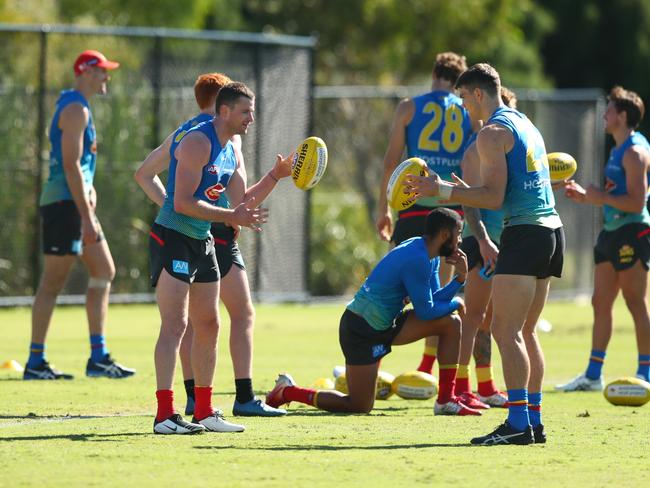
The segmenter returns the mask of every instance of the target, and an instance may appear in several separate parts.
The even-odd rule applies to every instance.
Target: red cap
[[[82,73],[89,67],[96,66],[110,70],[118,68],[119,64],[118,62],[110,61],[101,53],[99,51],[91,50],[86,50],[78,56],[74,64],[74,71],[76,76],[78,76]]]

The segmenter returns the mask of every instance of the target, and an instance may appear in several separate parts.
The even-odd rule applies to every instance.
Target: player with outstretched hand
[[[331,412],[368,413],[374,406],[376,382],[380,359],[390,353],[392,346],[407,344],[434,335],[439,337],[440,365],[439,393],[433,412],[439,415],[480,415],[479,411],[469,408],[453,395],[459,350],[461,317],[456,312],[465,313],[462,298],[454,297],[465,281],[467,270],[466,256],[459,250],[463,222],[457,212],[444,208],[434,209],[427,217],[423,235],[406,240],[381,259],[347,307],[341,318],[339,329],[339,340],[346,362],[346,377],[349,391],[348,395],[332,390],[316,390],[298,387],[288,373],[280,374],[273,389],[266,397],[267,404],[277,407],[295,400]],[[456,266],[457,276],[445,287],[441,287],[438,272],[442,259]],[[404,299],[410,297],[414,309],[404,309]]]
[[[638,364],[636,376],[650,382],[650,320],[646,298],[648,269],[650,265],[650,214],[646,205],[646,197],[650,180],[650,145],[647,139],[636,130],[644,115],[644,103],[636,93],[620,87],[614,87],[609,94],[607,108],[604,116],[606,132],[614,138],[616,145],[612,150],[605,169],[606,181],[604,191],[592,185],[585,189],[573,180],[566,183],[566,196],[579,203],[603,206],[604,227],[598,237],[594,250],[595,267],[594,288],[592,299],[594,318],[591,353],[586,371],[564,385],[558,385],[557,389],[563,391],[598,391],[603,389],[602,369],[608,344],[613,330],[613,304],[620,290],[634,322],[638,349]]]

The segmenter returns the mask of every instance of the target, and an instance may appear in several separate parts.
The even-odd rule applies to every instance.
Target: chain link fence
[[[98,136],[98,168],[95,180],[98,196],[98,213],[118,270],[112,290],[117,295],[140,299],[151,291],[148,281],[148,230],[157,212],[133,180],[133,172],[141,160],[184,120],[198,113],[192,87],[198,74],[217,71],[248,84],[256,94],[256,121],[243,142],[250,185],[272,167],[277,153],[288,154],[309,134],[311,123],[312,77],[315,40],[311,38],[223,32],[203,32],[169,29],[131,28],[85,28],[70,26],[21,26],[0,24],[0,106],[4,115],[0,119],[0,251],[0,295],[5,303],[19,303],[34,293],[40,275],[41,253],[38,200],[49,157],[49,145],[46,133],[60,90],[73,86],[72,65],[77,55],[85,49],[96,49],[121,63],[120,69],[112,72],[108,94],[90,100]],[[258,298],[300,298],[306,296],[308,251],[308,194],[295,189],[290,182],[283,181],[267,201],[272,217],[260,236],[244,230],[239,242],[250,269],[251,288]],[[75,267],[63,293],[69,295],[83,294],[86,286],[86,275],[81,266]]]

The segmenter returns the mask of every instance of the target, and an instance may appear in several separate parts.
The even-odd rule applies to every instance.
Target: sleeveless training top
[[[640,133],[634,132],[618,147],[614,147],[611,151],[605,170],[606,183],[605,184],[605,191],[613,195],[622,195],[627,194],[627,189],[626,174],[623,165],[623,159],[625,151],[634,145],[638,145],[650,152],[650,145],[645,137]],[[632,223],[644,223],[650,225],[650,215],[648,212],[648,206],[646,205],[641,213],[631,213],[623,211],[608,205],[603,205],[604,221],[604,229],[608,231],[614,230],[624,225]],[[650,173],[647,177],[650,185]]]
[[[40,199],[41,206],[64,200],[73,200],[65,176],[63,165],[63,159],[61,143],[62,132],[59,126],[60,115],[63,109],[73,103],[79,103],[88,109],[89,119],[83,134],[83,148],[80,163],[85,187],[91,187],[93,183],[96,165],[96,134],[91,111],[88,103],[84,96],[77,90],[62,90],[56,105],[56,109],[50,126],[49,135],[51,149],[50,153],[49,176],[43,188]]]
[[[229,140],[222,148],[218,138],[213,124],[210,120],[199,124],[192,128],[188,132],[197,131],[202,133],[210,140],[211,149],[208,161],[203,168],[201,180],[193,196],[198,199],[218,207],[220,198],[225,196],[225,190],[237,166],[237,161],[232,144]],[[174,209],[175,176],[178,162],[176,158],[172,153],[169,169],[169,178],[167,184],[167,195],[156,219],[156,223],[184,234],[195,239],[204,239],[210,236],[210,230],[211,222],[199,219],[178,213]]]
[[[504,226],[524,225],[537,225],[554,229],[561,227],[562,223],[558,214],[555,209],[555,201],[551,186],[549,169],[544,142],[540,132],[525,115],[511,108],[500,106],[491,116],[486,123],[487,125],[496,123],[510,130],[514,138],[513,148],[506,154],[507,168],[507,184],[503,203],[504,219]]]
[[[460,163],[470,135],[472,131],[469,117],[467,112],[462,106],[462,100],[454,94],[446,91],[433,91],[413,98],[415,109],[412,120],[406,127],[406,144],[408,157],[418,157],[423,159],[431,170],[439,174],[444,180],[451,181],[451,173],[453,172],[460,176]],[[417,204],[431,207],[448,205],[448,202],[438,197],[426,197],[418,200]]]

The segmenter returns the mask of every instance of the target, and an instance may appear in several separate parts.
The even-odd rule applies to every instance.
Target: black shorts
[[[408,239],[415,237],[421,237],[424,233],[426,218],[431,211],[437,207],[428,207],[415,204],[407,209],[399,212],[398,217],[391,240],[396,246]],[[456,211],[463,217],[462,206],[445,207]]]
[[[246,270],[243,257],[237,243],[234,238],[235,234],[234,229],[221,223],[214,223],[211,228],[211,232],[214,238],[216,256],[221,278],[225,277],[231,269],[233,264],[243,270]]]
[[[82,242],[81,217],[73,200],[64,200],[39,207],[39,210],[41,216],[42,228],[43,250],[44,254],[57,255],[82,255]],[[104,236],[100,228],[98,242],[104,240]],[[99,223],[95,216],[95,222]]]
[[[616,271],[621,271],[632,267],[639,258],[645,270],[648,270],[650,265],[650,226],[640,223],[631,223],[623,226],[612,231],[601,231],[598,237],[594,250],[594,259],[596,264],[608,261],[612,264]]]
[[[188,283],[198,282],[207,283],[218,281],[220,276],[212,237],[204,239],[195,239],[173,230],[154,223],[150,232],[149,246],[150,256],[151,285],[155,288],[163,268],[175,278]]]
[[[539,279],[544,279],[552,276],[561,277],[565,244],[563,228],[553,229],[537,225],[515,225],[505,227],[501,237],[499,255],[496,265],[495,274],[501,274],[534,276]]]
[[[483,268],[484,264],[483,258],[480,252],[480,247],[477,239],[473,236],[469,236],[465,238],[464,237],[461,246],[461,250],[465,253],[467,257],[468,267],[468,272],[475,268],[473,267],[479,266],[479,268]]]
[[[391,344],[402,328],[413,309],[404,310],[394,319],[392,325],[387,330],[379,331],[370,326],[364,318],[351,311],[346,309],[341,318],[339,329],[339,342],[347,364],[354,365],[369,365],[377,362],[391,352]]]

